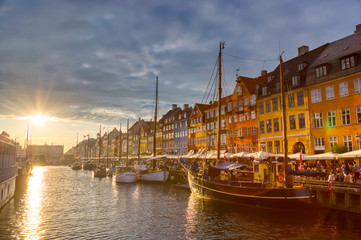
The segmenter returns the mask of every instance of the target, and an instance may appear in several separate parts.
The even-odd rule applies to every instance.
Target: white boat
[[[16,149],[15,142],[9,138],[9,135],[5,132],[0,133],[0,163],[0,209],[11,199],[13,198],[15,192],[16,180],[17,171],[16,160]]]
[[[165,170],[156,171],[154,172],[144,173],[140,175],[140,181],[150,182],[159,183],[166,182],[168,179],[169,175],[169,171],[164,169]]]
[[[137,179],[137,174],[128,167],[122,166],[116,166],[116,174],[113,174],[113,181],[117,182],[118,183],[135,183]]]

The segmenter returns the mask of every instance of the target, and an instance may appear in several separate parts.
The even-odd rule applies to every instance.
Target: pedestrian
[[[359,179],[360,175],[360,166],[358,162],[354,161],[354,182],[355,184],[358,179]]]

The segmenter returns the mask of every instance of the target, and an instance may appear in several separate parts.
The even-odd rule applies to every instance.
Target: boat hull
[[[168,180],[169,175],[169,171],[165,170],[161,171],[155,172],[141,174],[140,176],[140,180],[144,182],[160,183],[165,182]]]
[[[188,179],[190,188],[193,193],[218,199],[230,201],[241,204],[274,208],[285,209],[299,209],[303,205],[307,205],[312,202],[310,194],[306,189],[300,188],[268,188],[262,187],[262,183],[245,183],[235,186],[228,184],[206,180],[189,171],[188,172]]]
[[[115,175],[113,175],[113,180],[118,183],[135,183],[137,178],[137,174],[134,172],[122,172],[124,173],[119,173]]]
[[[0,209],[5,206],[7,202],[8,202],[14,197],[16,182],[16,177],[15,175],[1,182],[0,183]]]

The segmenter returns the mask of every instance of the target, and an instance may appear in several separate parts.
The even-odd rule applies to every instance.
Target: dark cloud
[[[53,1],[41,0],[27,1],[0,1],[0,110],[3,115],[22,116],[35,111],[43,111],[61,118],[76,120],[114,124],[119,122],[121,118],[151,118],[154,105],[155,77],[159,74],[160,113],[164,113],[174,103],[179,105],[190,104],[201,101],[217,58],[219,41],[226,41],[224,60],[226,82],[228,95],[233,91],[235,76],[235,69],[240,68],[239,74],[251,77],[257,77],[263,69],[271,71],[276,67],[278,61],[262,61],[278,59],[279,47],[286,52],[286,60],[296,56],[298,46],[309,45],[311,49],[353,33],[355,24],[359,24],[360,1],[356,1],[345,4],[339,1],[313,1],[291,2],[286,0],[276,1],[183,1],[169,1],[163,0],[151,1],[129,0],[122,1],[102,0],[73,0]],[[244,59],[256,59],[261,61],[250,61]]]

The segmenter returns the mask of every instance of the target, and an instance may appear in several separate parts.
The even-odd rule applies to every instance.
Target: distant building
[[[29,157],[32,159],[41,163],[48,163],[56,161],[59,161],[63,156],[64,146],[62,145],[50,145],[44,144],[46,145],[29,145]]]

